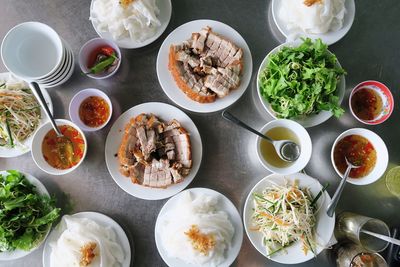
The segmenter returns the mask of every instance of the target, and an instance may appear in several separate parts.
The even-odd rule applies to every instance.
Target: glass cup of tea
[[[400,166],[396,166],[388,171],[386,175],[386,185],[389,191],[394,195],[399,198],[400,198]]]
[[[356,244],[348,242],[342,242],[336,245],[334,250],[335,254],[336,266],[339,267],[388,267],[388,265],[384,258],[378,253],[374,252],[368,252],[362,247]]]
[[[383,221],[349,212],[343,212],[338,215],[337,222],[335,229],[335,236],[339,239],[348,239],[359,245],[367,251],[370,252],[380,252],[386,249],[389,243],[385,241],[364,233],[363,234],[363,230],[385,235],[390,237],[390,230],[388,226]]]

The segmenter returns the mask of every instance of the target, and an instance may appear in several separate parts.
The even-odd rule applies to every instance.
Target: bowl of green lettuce
[[[332,115],[339,118],[344,112],[340,105],[343,99],[345,91],[345,81],[344,76],[346,73],[338,61],[335,55],[328,50],[328,46],[319,39],[313,41],[308,38],[298,41],[285,43],[272,50],[264,59],[260,66],[257,77],[257,88],[258,94],[263,106],[270,115],[275,118],[291,119],[299,123],[305,127],[311,127],[322,123],[329,119]]]
[[[12,170],[0,171],[0,260],[12,260],[23,257],[31,253],[41,245],[50,231],[53,222],[58,219],[60,213],[60,209],[55,207],[55,203],[54,199],[50,197],[46,189],[40,181],[31,175]]]

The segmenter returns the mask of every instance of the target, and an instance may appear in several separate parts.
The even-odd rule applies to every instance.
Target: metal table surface
[[[246,92],[238,102],[231,107],[231,111],[258,129],[272,119],[262,108],[256,93],[255,78],[258,67],[265,55],[283,40],[271,22],[270,1],[264,0],[245,1],[241,0],[174,0],[172,19],[165,33],[154,43],[144,48],[122,51],[123,59],[121,69],[110,79],[99,81],[88,78],[80,74],[78,64],[71,79],[63,85],[48,90],[53,101],[56,117],[69,119],[68,104],[74,94],[82,89],[92,87],[101,89],[109,95],[115,109],[111,123],[100,132],[86,133],[89,145],[86,159],[78,169],[70,174],[58,177],[47,174],[38,169],[29,154],[11,159],[0,159],[0,169],[17,169],[30,173],[40,179],[51,193],[55,194],[64,212],[97,211],[111,216],[124,228],[134,246],[134,266],[166,266],[156,250],[154,238],[154,226],[159,210],[167,200],[153,201],[140,200],[127,194],[113,181],[105,165],[104,146],[106,136],[112,124],[122,112],[138,104],[151,101],[158,101],[175,105],[163,92],[157,80],[155,63],[158,50],[165,37],[178,26],[191,20],[208,18],[221,21],[231,26],[241,33],[251,49],[253,60],[253,78]],[[390,119],[381,125],[366,127],[378,133],[385,141],[389,150],[391,166],[397,165],[400,160],[400,151],[398,141],[400,135],[399,84],[400,70],[399,66],[400,26],[398,20],[400,5],[397,0],[365,0],[356,2],[356,17],[350,32],[340,41],[330,47],[348,73],[346,77],[346,97],[342,104],[347,112],[341,119],[333,118],[319,126],[308,129],[313,143],[313,155],[305,171],[323,183],[329,181],[331,185],[327,191],[332,195],[339,181],[330,161],[330,149],[335,138],[346,129],[365,126],[357,122],[350,114],[347,103],[349,91],[360,81],[374,79],[384,82],[394,93],[396,108]],[[201,134],[204,146],[204,153],[201,167],[196,177],[189,187],[207,187],[223,193],[234,203],[241,213],[248,192],[258,180],[269,174],[258,161],[255,150],[255,136],[222,119],[220,113],[208,114],[187,113],[196,124]],[[76,57],[81,46],[88,40],[97,36],[89,20],[89,0],[70,1],[56,0],[2,0],[0,11],[0,38],[13,26],[24,21],[41,21],[53,27],[72,47]],[[347,185],[338,208],[382,219],[392,226],[400,226],[399,214],[400,200],[389,193],[383,178],[373,184],[365,186]],[[266,259],[255,250],[245,235],[240,253],[233,266],[283,266]],[[29,256],[12,262],[1,262],[0,266],[42,266],[42,247]],[[300,266],[334,266],[329,260],[329,250],[325,250],[315,259]],[[0,72],[7,71],[0,62]]]

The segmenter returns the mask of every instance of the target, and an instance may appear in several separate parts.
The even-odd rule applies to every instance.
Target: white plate
[[[74,54],[73,56],[72,50],[68,49],[68,54],[69,61],[61,74],[50,82],[44,84],[45,87],[50,88],[61,85],[62,84],[68,80],[72,75],[74,71],[75,65]]]
[[[31,143],[34,135],[36,131],[42,125],[49,121],[46,115],[45,116],[45,112],[41,107],[41,119],[37,129],[32,133],[30,137],[29,137],[22,143],[23,147],[21,146],[17,146],[13,148],[1,147],[0,148],[0,158],[10,158],[19,156],[24,154],[30,151],[31,149]],[[40,86],[42,93],[47,104],[51,112],[53,113],[53,105],[50,97],[46,89],[41,86]],[[21,80],[10,73],[0,73],[0,80],[7,80],[11,79],[19,81]],[[29,87],[28,85],[25,81],[25,83],[28,89]]]
[[[39,244],[34,248],[28,251],[19,250],[15,250],[11,252],[0,252],[0,261],[4,261],[15,260],[22,257],[26,256],[34,251],[39,248],[46,238],[50,231],[51,227],[50,227],[47,232],[45,236]],[[40,195],[44,195],[49,196],[49,194],[47,190],[43,184],[36,178],[29,174],[18,171],[23,174],[30,183],[36,187],[37,191]],[[8,172],[6,171],[0,171],[0,174],[5,174]]]
[[[319,193],[322,187],[318,180],[301,173],[286,175],[272,174],[264,178],[256,184],[250,192],[246,200],[244,207],[244,212],[243,217],[245,229],[248,237],[255,248],[267,258],[266,248],[262,245],[262,235],[259,231],[251,231],[252,225],[251,217],[253,213],[254,204],[252,195],[256,192],[261,193],[264,188],[272,183],[283,185],[285,181],[285,179],[290,182],[296,180],[299,182],[299,187],[302,188],[308,187],[314,198]],[[317,206],[320,207],[316,215],[317,224],[316,227],[316,240],[318,244],[316,250],[317,255],[323,250],[330,240],[333,234],[335,223],[335,216],[331,217],[327,215],[326,211],[331,199],[328,193],[325,191],[325,197],[321,197],[317,202]],[[315,257],[313,253],[309,251],[306,256],[302,250],[301,242],[296,242],[284,250],[276,253],[269,258],[273,261],[284,264],[295,264],[305,262]]]
[[[168,200],[161,209],[157,218],[155,229],[155,240],[158,251],[166,264],[171,267],[199,267],[201,266],[186,263],[180,259],[168,257],[168,254],[163,247],[160,234],[160,225],[163,218],[168,211],[174,208],[174,206],[179,205],[180,199],[182,198],[182,194],[188,191],[192,193],[195,196],[199,194],[204,194],[218,197],[218,210],[224,211],[227,213],[235,231],[230,248],[225,252],[225,261],[221,263],[218,267],[229,267],[234,261],[238,255],[243,241],[243,227],[240,215],[233,203],[224,195],[216,191],[205,188],[192,188],[184,191]]]
[[[202,157],[202,143],[200,135],[196,126],[190,118],[182,111],[177,108],[167,104],[155,102],[149,102],[132,107],[121,115],[114,123],[107,137],[105,147],[105,158],[107,167],[115,182],[125,191],[131,195],[142,199],[153,200],[165,199],[174,195],[181,191],[189,185],[194,178],[199,169]],[[114,155],[117,153],[123,137],[125,126],[130,120],[130,119],[142,113],[152,113],[165,121],[169,121],[173,119],[178,120],[190,135],[192,151],[192,156],[193,166],[188,176],[181,182],[177,184],[173,184],[164,189],[160,188],[152,188],[132,183],[130,178],[123,176],[119,171],[119,165],[118,158]]]
[[[250,50],[246,42],[238,32],[226,24],[217,21],[209,20],[195,20],[182,25],[175,29],[164,41],[158,53],[156,66],[158,79],[162,88],[168,97],[178,105],[188,110],[201,113],[215,112],[226,108],[236,102],[243,94],[247,88],[251,78],[253,65]],[[169,49],[172,44],[179,44],[190,38],[191,34],[199,31],[206,26],[210,26],[214,32],[230,40],[243,50],[244,68],[241,79],[240,86],[229,93],[228,95],[221,99],[217,98],[214,103],[200,103],[190,99],[183,92],[177,85],[168,68],[169,56]]]
[[[142,42],[137,42],[129,38],[125,38],[120,40],[114,40],[112,36],[109,32],[101,32],[97,30],[97,25],[91,20],[93,27],[98,35],[103,38],[111,40],[117,44],[120,48],[124,48],[131,49],[143,47],[153,42],[159,38],[166,29],[170,21],[172,12],[172,7],[171,0],[156,0],[156,4],[160,10],[160,14],[159,14],[158,18],[161,23],[161,26],[159,26],[154,36]],[[92,16],[92,12],[93,0],[92,0],[90,7],[90,16]]]
[[[324,34],[308,34],[303,32],[299,32],[299,37],[308,37],[314,39],[320,38],[323,42],[329,45],[334,44],[345,36],[350,29],[353,23],[355,15],[355,5],[354,0],[345,0],[345,5],[346,11],[343,23],[343,27],[337,31],[331,31]],[[281,0],[272,0],[272,13],[274,21],[277,27],[282,34],[287,38],[292,32],[288,29],[286,25],[279,17],[279,11],[281,4]]]
[[[111,218],[101,213],[95,212],[80,212],[75,214],[71,215],[71,217],[76,218],[86,218],[94,221],[104,227],[110,227],[116,232],[117,241],[121,246],[124,252],[125,259],[121,267],[129,267],[131,262],[131,250],[129,241],[127,235],[119,224]],[[59,226],[58,224],[50,234],[46,241],[43,251],[43,267],[50,267],[50,261],[51,250],[50,242],[56,242],[62,233],[59,230]]]
[[[293,42],[285,43],[278,46],[269,52],[262,62],[259,68],[257,75],[257,88],[256,88],[258,96],[264,108],[273,118],[278,119],[275,115],[275,113],[271,107],[268,101],[261,95],[260,88],[259,80],[260,74],[264,69],[267,65],[269,56],[273,54],[278,52],[281,48],[285,46],[292,47],[300,45],[303,41],[295,41]],[[317,114],[312,114],[305,117],[297,118],[290,118],[305,127],[312,127],[320,124],[332,117],[333,113],[329,111],[322,111]],[[345,86],[345,78],[343,74],[340,80],[337,84],[337,91],[339,99],[339,106],[342,102],[344,97],[346,87]],[[337,61],[337,66],[341,67],[339,61]]]
[[[65,59],[61,67],[60,66],[60,70],[47,79],[39,80],[37,82],[44,85],[53,83],[61,77],[65,76],[65,75],[71,67],[71,62],[73,57],[73,53],[72,52],[66,44],[65,47]]]

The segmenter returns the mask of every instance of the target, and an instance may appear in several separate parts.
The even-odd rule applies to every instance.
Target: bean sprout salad
[[[0,146],[4,146],[9,148],[13,148],[16,146],[23,146],[23,142],[34,133],[40,123],[41,113],[40,107],[36,99],[30,90],[23,81],[0,81]]]
[[[261,232],[263,236],[262,242],[266,248],[268,257],[298,241],[302,242],[302,249],[306,255],[310,251],[315,254],[316,245],[314,228],[316,224],[316,219],[315,214],[317,211],[314,205],[320,193],[314,200],[308,188],[299,188],[297,180],[291,185],[286,182],[284,186],[273,184],[265,188],[261,193],[254,193],[254,212],[252,216],[252,221],[254,226],[254,230]]]

